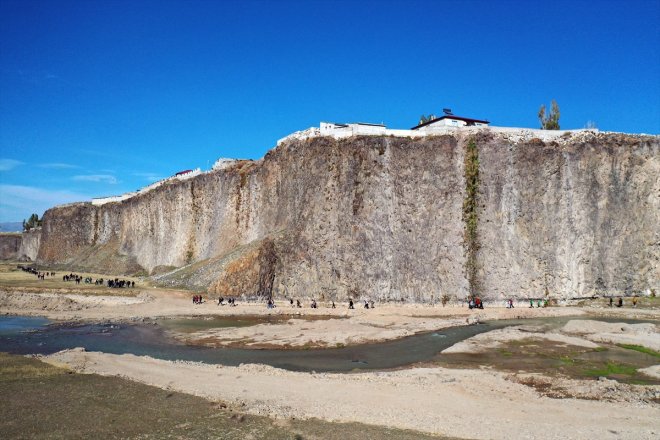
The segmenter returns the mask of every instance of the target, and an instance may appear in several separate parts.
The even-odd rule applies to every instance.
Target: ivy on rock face
[[[477,228],[478,224],[478,205],[477,201],[479,185],[479,152],[475,141],[471,138],[466,145],[466,149],[464,161],[465,198],[463,204],[464,238],[466,257],[466,275],[469,285],[469,291],[471,296],[475,296],[477,292],[477,253],[479,248]]]

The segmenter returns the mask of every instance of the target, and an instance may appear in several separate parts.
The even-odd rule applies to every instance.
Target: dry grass
[[[146,281],[139,278],[127,276],[118,276],[110,274],[103,274],[88,272],[73,272],[84,277],[90,277],[94,280],[102,278],[105,280],[117,278],[135,282],[135,288],[110,289],[107,285],[101,286],[93,283],[87,284],[83,282],[77,284],[72,281],[63,281],[61,277],[72,272],[53,271],[57,274],[41,280],[34,275],[17,268],[17,265],[26,263],[4,262],[0,264],[0,290],[11,291],[33,291],[37,290],[43,292],[78,293],[92,295],[113,295],[134,296],[141,290],[154,288]],[[46,267],[38,267],[39,271],[52,271]]]

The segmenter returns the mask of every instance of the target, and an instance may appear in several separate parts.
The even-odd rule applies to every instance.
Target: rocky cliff
[[[34,261],[37,256],[39,248],[41,233],[40,227],[27,232],[19,233],[0,233],[0,259],[7,260]]]
[[[40,245],[41,233],[41,228],[35,228],[21,234],[22,236],[20,247],[18,251],[18,259],[24,260],[35,261],[37,257]]]
[[[0,233],[0,260],[17,260],[22,238],[20,233]]]
[[[44,215],[38,259],[44,264],[110,272],[152,273],[163,284],[187,286],[227,295],[271,295],[343,300],[350,296],[386,300],[435,301],[445,295],[462,298],[471,292],[490,298],[539,296],[566,297],[658,289],[660,281],[660,145],[658,137],[587,133],[567,134],[545,142],[537,138],[511,136],[484,130],[462,130],[458,134],[415,139],[392,137],[354,137],[341,140],[324,137],[285,142],[257,162],[245,161],[180,182],[173,182],[121,202],[97,206],[83,203],[53,208]]]

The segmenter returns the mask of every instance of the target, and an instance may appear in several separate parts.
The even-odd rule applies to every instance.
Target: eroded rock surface
[[[463,298],[472,288],[484,298],[543,296],[564,297],[660,290],[660,150],[658,137],[599,133],[568,134],[553,141],[516,139],[484,130],[469,135],[439,136],[416,139],[389,137],[318,138],[284,143],[258,161],[241,161],[181,182],[171,182],[122,202],[96,206],[86,203],[53,208],[45,213],[38,256],[41,263],[118,272],[157,273],[162,284],[210,290],[215,293],[327,299],[368,298],[376,300],[439,301],[443,295]],[[466,201],[465,150],[471,140],[478,148],[479,185],[476,194],[476,276],[467,277],[464,207]]]

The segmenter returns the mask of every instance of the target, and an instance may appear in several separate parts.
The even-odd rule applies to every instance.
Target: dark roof
[[[381,123],[372,123],[360,122],[355,123],[358,125],[371,126],[385,127],[385,125]]]
[[[362,125],[367,126],[374,126],[385,127],[385,125],[383,124],[376,123],[356,122],[352,122],[354,123],[332,123],[336,126],[341,127],[348,127],[349,125],[350,124]]]
[[[453,115],[444,115],[427,122],[423,123],[411,128],[413,130],[426,126],[446,118],[450,119],[454,119],[464,121],[468,123],[474,122],[483,123],[489,124],[490,122],[486,120],[482,120],[464,117]]]

